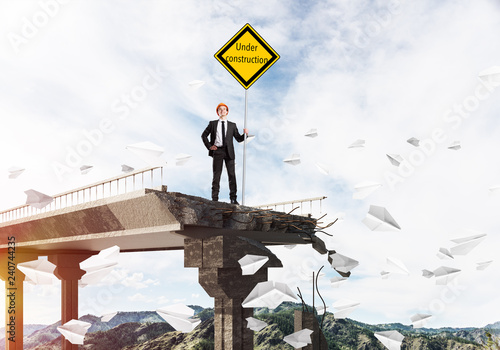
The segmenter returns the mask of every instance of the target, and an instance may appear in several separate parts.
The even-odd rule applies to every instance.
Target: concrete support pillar
[[[294,315],[294,332],[297,332],[301,330],[306,328],[312,330],[313,332],[311,335],[312,344],[306,346],[299,349],[306,350],[328,350],[328,345],[325,337],[319,327],[319,324],[315,316],[312,312],[304,312],[300,310],[295,310]]]
[[[253,331],[247,328],[246,318],[253,316],[253,308],[242,308],[242,302],[255,286],[259,282],[267,281],[267,267],[282,267],[281,262],[272,252],[260,243],[246,238],[229,236],[217,236],[204,239],[186,239],[184,248],[185,260],[185,267],[199,267],[199,283],[204,288],[208,295],[214,298],[214,336],[215,350],[253,350]],[[247,254],[269,256],[269,261],[253,275],[243,275],[238,260]]]
[[[242,308],[241,304],[243,299],[214,298],[214,331],[215,349],[253,349],[253,331],[246,327],[246,317],[253,317],[253,308]]]
[[[32,254],[24,254],[17,251],[8,252],[7,250],[0,252],[0,277],[5,283],[5,319],[6,323],[5,336],[5,350],[23,350],[23,338],[24,334],[23,327],[24,312],[23,303],[23,284],[25,276],[21,271],[17,269],[17,264],[28,261],[37,259],[37,256]]]
[[[92,253],[63,253],[57,254],[49,255],[48,260],[57,266],[53,273],[61,280],[61,324],[64,324],[72,319],[78,319],[78,281],[85,273],[85,271],[80,269],[79,263],[91,256]],[[62,342],[62,350],[78,350],[78,344],[72,344],[63,337]]]

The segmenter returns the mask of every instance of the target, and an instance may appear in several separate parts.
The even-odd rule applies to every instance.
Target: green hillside
[[[196,311],[196,316],[203,321],[190,333],[177,332],[155,312],[150,311],[140,312],[121,312],[108,322],[101,322],[99,317],[88,315],[79,318],[92,324],[85,338],[85,344],[78,349],[107,350],[152,350],[161,349],[182,350],[186,349],[207,350],[214,348],[213,308],[204,309],[198,306],[192,306]],[[397,330],[405,336],[400,350],[422,350],[429,349],[464,350],[487,349],[488,340],[486,334],[488,330],[495,337],[500,336],[500,329],[494,327],[484,328],[445,328],[435,329],[427,328],[415,329],[411,326],[400,324],[390,324],[370,325],[348,319],[336,320],[330,312],[324,316],[323,329],[330,350],[365,350],[386,349],[375,337],[374,332],[388,330]],[[300,304],[284,303],[275,309],[255,308],[254,317],[266,322],[269,326],[254,334],[254,349],[261,349],[292,350],[293,348],[282,340],[285,336],[294,332],[294,310],[303,308]],[[57,329],[57,323],[40,329],[39,324],[34,331],[26,337],[24,349],[49,350],[60,349],[61,337]],[[5,346],[1,343],[0,350]],[[322,318],[318,317],[320,323]]]

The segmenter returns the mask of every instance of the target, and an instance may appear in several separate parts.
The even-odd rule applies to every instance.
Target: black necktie
[[[226,144],[225,135],[225,123],[226,122],[222,121],[222,136],[223,146],[227,145]]]

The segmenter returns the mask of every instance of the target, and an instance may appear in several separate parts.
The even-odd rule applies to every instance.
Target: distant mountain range
[[[500,329],[500,321],[496,322],[492,324],[489,324],[484,328],[489,329]]]
[[[213,321],[213,309],[196,306],[189,306],[195,309],[196,316],[203,321],[190,333],[177,332],[155,312],[150,311],[138,312],[120,312],[108,322],[101,322],[100,318],[92,315],[83,316],[79,319],[92,324],[85,338],[85,343],[80,349],[105,350],[143,350],[164,349],[181,350],[185,349],[204,350],[213,349],[214,330]],[[496,339],[500,339],[500,322],[488,325],[484,328],[423,328],[415,329],[411,326],[396,323],[388,324],[370,325],[348,319],[335,320],[331,313],[327,313],[324,318],[323,329],[329,348],[333,350],[363,349],[368,350],[385,348],[374,336],[374,332],[388,330],[396,330],[405,336],[401,349],[436,349],[463,350],[484,349],[487,342],[486,333],[487,329]],[[254,310],[254,317],[267,322],[268,326],[259,332],[255,332],[254,338],[255,350],[265,349],[288,350],[294,349],[282,340],[284,336],[293,333],[294,310],[303,308],[300,304],[284,303],[275,309],[258,308]],[[61,336],[57,329],[59,322],[48,326],[38,325],[25,325],[24,349],[37,350],[60,350]],[[0,350],[5,350],[5,342],[3,338],[0,342]]]

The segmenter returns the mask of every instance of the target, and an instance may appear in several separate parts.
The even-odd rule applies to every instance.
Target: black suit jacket
[[[244,134],[240,134],[235,123],[226,120],[227,124],[226,135],[226,145],[228,150],[228,154],[231,159],[235,159],[235,155],[233,142],[233,138],[237,140],[238,142],[242,142],[245,138]],[[213,121],[210,121],[208,125],[201,135],[202,140],[206,147],[209,151],[209,156],[213,156],[213,151],[209,149],[215,143],[217,128],[218,119]]]

